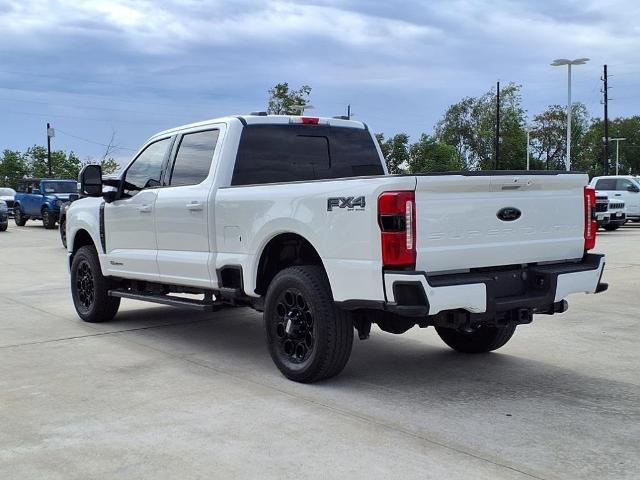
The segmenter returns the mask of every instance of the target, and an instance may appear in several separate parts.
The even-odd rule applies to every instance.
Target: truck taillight
[[[589,250],[595,248],[597,229],[598,227],[595,212],[596,196],[595,189],[590,187],[584,187],[584,216],[585,214],[584,223],[584,249]]]
[[[413,191],[401,191],[397,192],[383,192],[378,199],[378,219],[381,232],[382,260],[384,266],[415,268],[416,256],[416,232],[415,197]]]

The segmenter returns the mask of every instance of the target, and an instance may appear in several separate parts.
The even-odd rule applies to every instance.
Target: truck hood
[[[47,197],[53,199],[58,199],[62,201],[68,201],[72,199],[72,198],[77,199],[78,195],[79,194],[73,193],[57,193],[55,194],[48,194]]]

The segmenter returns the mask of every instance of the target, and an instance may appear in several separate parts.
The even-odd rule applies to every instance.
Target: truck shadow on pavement
[[[544,402],[548,400],[594,413],[630,416],[640,420],[640,387],[627,383],[588,375],[557,365],[510,354],[508,345],[500,351],[481,355],[467,355],[454,352],[444,345],[434,344],[427,336],[436,334],[432,328],[410,337],[395,336],[373,329],[370,340],[360,341],[356,337],[351,358],[341,376],[312,385],[295,384],[282,377],[272,362],[266,347],[261,315],[245,308],[223,310],[215,313],[195,313],[166,307],[121,311],[111,325],[127,339],[210,369],[212,374],[230,375],[249,381],[314,395],[370,395],[378,398],[382,395],[389,401],[413,402],[414,406],[437,403],[458,404],[465,408],[473,404],[484,404],[488,401],[509,401]],[[157,323],[149,321],[151,317],[164,320]]]

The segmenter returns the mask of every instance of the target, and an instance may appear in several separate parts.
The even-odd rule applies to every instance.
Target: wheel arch
[[[321,267],[326,275],[326,271],[321,257],[317,250],[310,241],[300,234],[293,232],[280,232],[268,240],[260,251],[259,259],[256,265],[255,276],[255,293],[261,295],[265,295],[270,283],[278,272],[286,268],[296,265],[317,265]]]

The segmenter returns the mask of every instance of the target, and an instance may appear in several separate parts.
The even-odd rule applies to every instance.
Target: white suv
[[[589,184],[596,189],[598,193],[605,194],[613,201],[620,200],[624,202],[626,211],[626,218],[636,222],[640,221],[640,178],[629,175],[620,175],[616,176],[610,176],[594,177]]]

